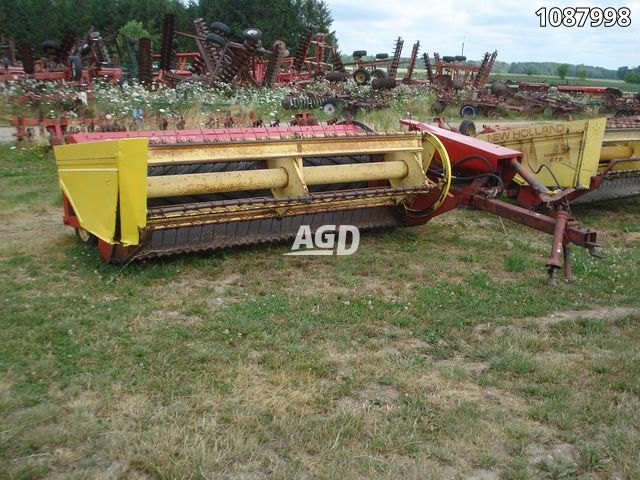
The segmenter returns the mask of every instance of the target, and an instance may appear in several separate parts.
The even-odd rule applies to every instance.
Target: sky
[[[391,53],[397,36],[404,38],[403,56],[408,56],[415,41],[420,40],[420,54],[438,52],[442,55],[460,55],[463,41],[465,54],[469,60],[481,60],[485,52],[498,49],[498,60],[508,62],[554,62],[591,65],[614,69],[623,66],[640,66],[640,0],[617,2],[584,1],[492,0],[377,0],[370,2],[347,0],[325,0],[331,9],[334,20],[332,27],[336,32],[342,54],[351,54],[353,50],[367,50],[369,54]],[[585,27],[540,27],[540,19],[535,13],[540,7],[617,7],[628,7],[631,12],[631,25],[627,27],[590,27],[588,21]]]

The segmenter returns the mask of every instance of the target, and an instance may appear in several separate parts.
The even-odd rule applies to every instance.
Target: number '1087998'
[[[609,7],[605,8],[595,7],[568,7],[564,8],[554,7],[551,8],[543,7],[538,9],[535,13],[539,17],[540,23],[540,27],[583,27],[587,26],[594,27],[627,27],[631,25],[631,10],[626,7],[617,8]]]

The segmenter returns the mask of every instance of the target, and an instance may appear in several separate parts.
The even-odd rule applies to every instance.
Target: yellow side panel
[[[148,141],[145,137],[138,139],[118,140],[119,152],[118,158],[120,214],[120,229],[121,235],[120,242],[126,246],[139,244],[139,229],[146,226],[147,190],[147,157]]]
[[[123,139],[58,146],[54,148],[61,188],[68,198],[76,213],[82,227],[99,238],[111,244],[118,241],[124,245],[135,245],[139,243],[139,228],[146,226],[146,191],[147,139]],[[120,238],[116,240],[117,226],[119,214]]]
[[[61,188],[70,201],[82,227],[99,238],[109,243],[114,243],[118,193],[117,169],[115,167],[111,169],[78,170],[65,168],[58,171]]]
[[[584,189],[589,187],[591,177],[596,175],[606,123],[606,118],[550,124],[542,124],[521,128],[478,135],[477,138],[521,151],[523,155],[522,164],[531,171],[545,185],[551,187],[573,187],[579,189]],[[520,183],[525,183],[521,178],[515,178]]]

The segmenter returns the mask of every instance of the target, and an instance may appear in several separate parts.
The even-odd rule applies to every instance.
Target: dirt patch
[[[396,404],[400,396],[400,392],[391,386],[377,384],[373,384],[358,392],[353,395],[340,399],[337,403],[338,407],[349,411],[367,410],[373,407],[380,407],[385,409],[389,409]]]
[[[640,315],[640,308],[636,307],[601,307],[589,310],[577,310],[561,312],[557,312],[545,317],[533,320],[544,325],[550,325],[560,323],[566,321],[570,321],[582,319],[586,319],[608,321],[613,321],[633,315]]]
[[[412,354],[418,351],[426,349],[429,347],[429,344],[422,340],[411,337],[400,339],[393,343],[394,348],[399,351],[403,354]]]
[[[441,368],[460,368],[470,373],[477,374],[481,373],[490,367],[489,362],[480,362],[466,361],[460,357],[454,357],[452,358],[438,361],[436,365]]]
[[[577,450],[575,446],[570,444],[559,444],[551,447],[546,447],[539,445],[529,445],[525,452],[529,465],[534,466],[577,466]]]
[[[72,234],[73,230],[63,224],[62,219],[62,212],[61,208],[46,208],[34,213],[21,213],[16,212],[9,217],[5,217],[0,224],[0,236],[3,240],[2,249],[13,246],[20,245],[26,245],[30,246],[47,244],[51,244],[58,238],[67,234]]]
[[[476,469],[472,471],[467,473],[462,477],[466,480],[498,480],[499,476],[498,472],[490,470],[482,469]]]

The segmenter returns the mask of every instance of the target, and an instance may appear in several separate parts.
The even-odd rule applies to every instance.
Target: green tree
[[[566,77],[569,71],[570,65],[566,64],[562,64],[557,67],[557,72],[560,79],[564,80]]]
[[[640,84],[640,73],[636,71],[629,71],[625,76],[624,80],[628,83]]]
[[[585,80],[587,76],[587,72],[586,69],[583,68],[578,71],[578,78],[581,80]]]

